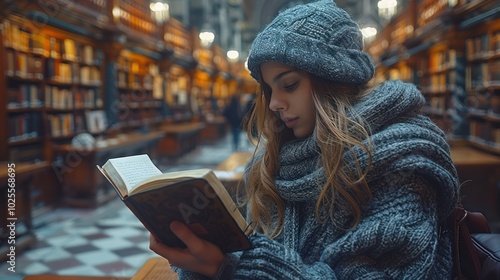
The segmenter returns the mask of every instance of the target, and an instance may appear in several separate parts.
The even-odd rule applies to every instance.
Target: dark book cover
[[[126,197],[123,201],[153,235],[161,242],[170,247],[186,247],[169,229],[170,223],[175,220],[182,222],[201,238],[216,244],[224,253],[249,249],[251,245],[246,235],[229,213],[239,209],[227,209],[208,182],[204,179],[194,178],[166,185],[160,188],[139,193]]]

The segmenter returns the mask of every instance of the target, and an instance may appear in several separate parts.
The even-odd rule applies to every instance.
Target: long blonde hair
[[[363,140],[369,139],[369,132],[364,121],[353,114],[352,105],[369,92],[370,87],[366,85],[362,86],[342,85],[310,75],[313,101],[316,109],[315,135],[321,154],[321,162],[325,175],[326,181],[316,203],[316,216],[319,222],[324,223],[329,217],[334,222],[334,206],[338,196],[342,197],[348,204],[353,218],[352,227],[358,224],[361,218],[361,208],[371,198],[371,193],[365,179],[369,168],[362,170],[352,149],[356,145],[365,150],[371,162],[371,148]],[[284,204],[276,189],[274,180],[279,168],[278,156],[280,148],[284,142],[294,136],[289,129],[283,127],[282,123],[269,108],[270,89],[266,84],[262,84],[255,99],[255,107],[250,116],[247,127],[249,138],[255,128],[250,125],[255,123],[258,137],[253,139],[257,146],[256,150],[263,149],[263,155],[255,160],[249,171],[245,192],[248,205],[248,213],[255,227],[271,237],[279,235],[283,229],[284,217]],[[350,151],[356,164],[356,172],[350,172],[346,165],[343,156],[346,151]],[[322,217],[320,210],[324,205],[328,206],[328,217]],[[276,209],[278,222],[272,220],[270,209]]]

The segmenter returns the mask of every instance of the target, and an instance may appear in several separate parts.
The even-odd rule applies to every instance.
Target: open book
[[[170,247],[185,247],[181,240],[176,237],[169,229],[170,223],[175,220],[181,221],[200,237],[217,245],[224,252],[240,251],[251,248],[247,237],[251,229],[225,188],[211,169],[199,169],[162,173],[154,164],[147,154],[109,159],[102,167],[96,166],[113,186],[124,203],[138,218],[156,239]]]

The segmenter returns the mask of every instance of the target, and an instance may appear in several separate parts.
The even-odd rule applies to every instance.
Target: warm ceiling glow
[[[393,8],[397,6],[397,0],[382,0],[378,1],[378,5],[377,3],[379,9],[388,9]]]
[[[367,38],[374,36],[377,34],[377,29],[373,27],[365,27],[361,29],[361,31],[364,37]]]
[[[205,32],[200,32],[199,37],[203,46],[207,47],[211,45],[215,38],[215,36],[213,32],[207,31],[203,31]]]
[[[232,60],[237,60],[239,56],[239,52],[235,50],[229,50],[227,53],[227,57]]]
[[[160,11],[168,10],[169,9],[169,5],[166,3],[159,2],[155,2],[150,4],[150,10],[155,12]]]

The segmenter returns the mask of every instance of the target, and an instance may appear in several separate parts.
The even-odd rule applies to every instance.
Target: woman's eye
[[[290,91],[292,91],[297,88],[298,84],[298,82],[288,85],[286,85],[284,86],[285,90]]]

